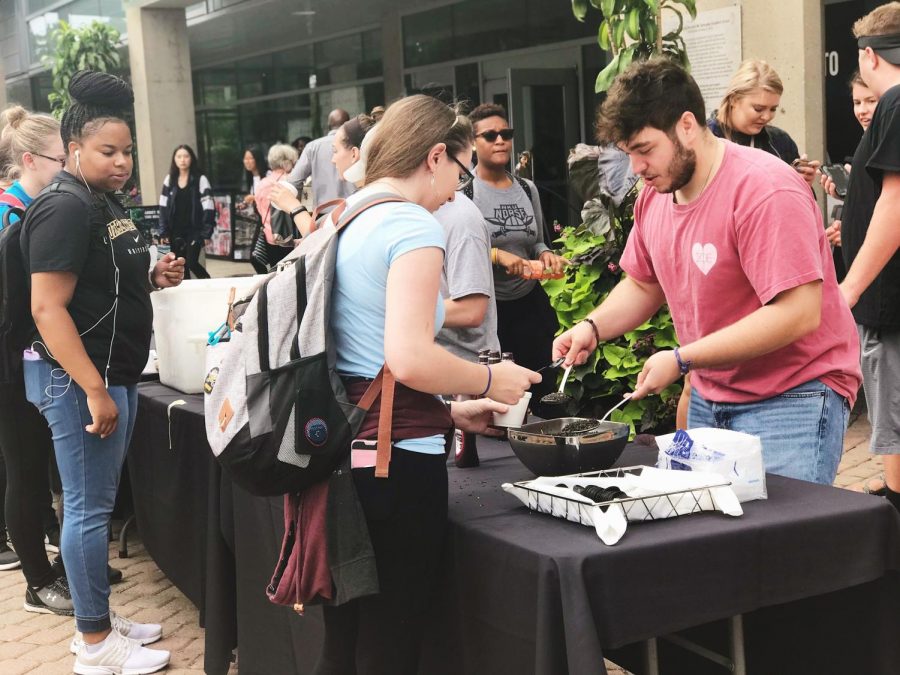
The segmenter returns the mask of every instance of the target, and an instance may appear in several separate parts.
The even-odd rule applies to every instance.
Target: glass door
[[[513,149],[513,162],[518,163],[523,152],[529,152],[530,177],[538,187],[548,230],[546,234],[548,243],[557,237],[556,233],[551,230],[555,220],[562,225],[577,225],[580,221],[580,204],[574,204],[575,200],[568,187],[567,174],[567,159],[569,151],[580,141],[580,114],[578,102],[578,77],[575,68],[544,68],[540,69],[508,69],[508,81],[510,125],[514,128]]]

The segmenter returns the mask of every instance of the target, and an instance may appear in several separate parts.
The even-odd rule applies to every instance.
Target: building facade
[[[0,5],[0,53],[6,84],[5,99],[39,110],[46,109],[51,77],[43,59],[53,49],[48,37],[61,19],[78,26],[96,19],[112,24],[123,33],[123,64],[136,90],[135,117],[143,194],[155,193],[177,143],[194,144],[216,187],[239,189],[242,156],[246,146],[322,135],[328,111],[339,106],[355,115],[408,93],[424,92],[449,100],[506,104],[516,133],[514,151],[533,151],[535,176],[543,188],[549,218],[567,222],[578,216],[566,205],[565,160],[569,148],[579,141],[591,142],[594,111],[599,100],[593,91],[593,80],[608,58],[596,44],[597,13],[584,25],[573,18],[569,0],[440,0],[429,5],[417,0],[206,0],[1,0]],[[777,124],[785,128],[811,157],[845,153],[859,138],[851,123],[849,97],[843,84],[856,62],[848,22],[880,3],[867,0],[699,0],[699,12],[736,4],[741,7],[742,56],[765,58],[777,68],[787,86]]]

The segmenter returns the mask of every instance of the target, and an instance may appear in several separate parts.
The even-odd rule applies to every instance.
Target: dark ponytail
[[[84,135],[94,133],[104,122],[112,120],[124,121],[126,114],[133,108],[134,94],[130,85],[120,78],[108,73],[83,70],[73,75],[69,82],[68,91],[72,102],[63,114],[61,122],[61,136],[65,147],[72,140],[80,140]]]

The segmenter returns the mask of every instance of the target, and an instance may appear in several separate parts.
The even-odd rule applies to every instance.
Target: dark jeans
[[[179,238],[172,238],[172,250],[177,257],[184,257],[186,262],[185,267],[185,279],[190,279],[192,273],[199,279],[206,279],[210,278],[210,273],[199,263],[199,256],[204,244],[202,239],[195,240]]]
[[[540,285],[536,284],[528,294],[519,299],[506,301],[497,300],[497,311],[498,319],[497,332],[502,351],[513,352],[515,363],[535,371],[551,362],[553,339],[559,326],[557,318],[546,293]],[[540,398],[556,389],[556,378],[545,371],[543,381],[531,387],[531,410],[541,417]]]
[[[48,467],[53,448],[50,431],[44,417],[25,399],[24,384],[2,384],[0,390],[0,444],[5,463],[6,475],[5,515],[8,532],[18,554],[27,583],[34,588],[45,586],[53,580],[56,574],[52,571],[44,546],[45,527],[51,498]]]
[[[432,602],[435,583],[441,559],[447,519],[447,480],[445,456],[404,451],[394,447],[388,479],[375,479],[374,468],[352,470],[354,481],[365,514],[376,558],[380,590],[379,594],[349,602],[337,607],[324,607],[325,637],[322,653],[314,671],[316,675],[415,675],[418,670],[425,614]]]

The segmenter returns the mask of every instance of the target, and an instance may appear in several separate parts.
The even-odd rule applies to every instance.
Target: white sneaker
[[[141,645],[151,644],[161,639],[162,635],[162,627],[158,624],[144,624],[134,622],[111,611],[110,616],[112,629],[125,637]],[[70,653],[77,654],[83,642],[83,634],[77,630],[70,644]]]
[[[87,645],[83,643],[77,653],[73,670],[78,675],[148,675],[164,668],[169,664],[170,656],[169,651],[148,649],[113,630],[103,642],[101,648],[90,654]]]

